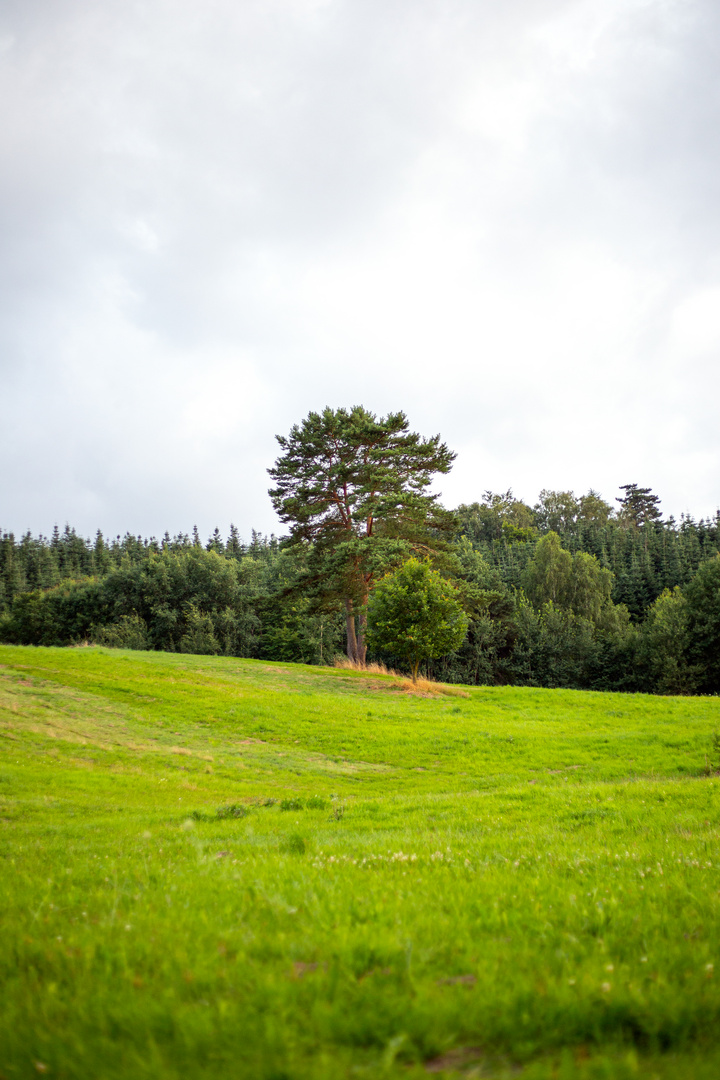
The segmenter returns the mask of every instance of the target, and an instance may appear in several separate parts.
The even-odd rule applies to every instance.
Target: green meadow
[[[416,696],[390,676],[290,664],[97,648],[58,649],[0,646],[0,1080],[42,1076],[67,1080],[191,1080],[196,1077],[314,1080],[444,1076],[577,1080],[634,1077],[713,1080],[720,1074],[720,781],[712,735],[720,729],[720,700],[498,687]]]

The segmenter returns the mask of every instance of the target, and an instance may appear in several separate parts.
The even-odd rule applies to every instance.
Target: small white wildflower
[[[706,963],[705,968],[706,971],[711,972],[714,970],[714,965],[711,961],[710,963]]]
[[[612,963],[608,963],[605,967],[606,972],[613,972],[614,970],[614,966]]]
[[[605,993],[606,993],[610,992],[611,988],[611,984],[608,982],[603,982],[601,985],[601,990]]]

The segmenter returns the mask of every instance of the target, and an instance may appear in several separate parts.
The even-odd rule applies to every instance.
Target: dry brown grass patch
[[[418,678],[415,683],[410,679],[403,679],[399,686],[402,692],[418,696],[428,697],[438,695],[454,696],[468,699],[470,695],[466,690],[456,687],[438,683],[428,679],[422,678]]]
[[[392,688],[411,695],[427,697],[442,695],[469,698],[470,694],[466,690],[424,678],[419,678],[414,682],[397,671],[389,668],[381,662],[373,662],[365,665],[342,656],[337,656],[334,662],[335,668],[360,672],[370,675],[384,675],[392,677],[398,681],[393,684]]]
[[[387,675],[398,678],[401,677],[399,672],[389,668],[381,662],[373,662],[366,664],[361,663],[342,656],[337,656],[334,661],[333,666],[339,669],[358,671],[368,674],[383,675]]]

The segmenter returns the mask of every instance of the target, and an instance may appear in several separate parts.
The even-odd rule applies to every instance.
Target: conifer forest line
[[[481,501],[456,508],[454,534],[442,559],[443,570],[462,590],[471,623],[465,642],[454,654],[428,664],[428,674],[445,681],[469,684],[505,684],[671,693],[717,693],[720,689],[720,513],[708,520],[660,518],[657,498],[649,490],[627,484],[615,510],[594,492],[577,499],[572,493],[543,491],[533,508],[508,493],[485,493]],[[253,533],[246,543],[233,525],[226,539],[217,529],[205,543],[197,532],[148,539],[137,536],[87,539],[68,526],[47,536],[0,534],[0,641],[19,644],[68,645],[89,642],[119,647],[329,664],[345,647],[345,623],[339,606],[306,586],[312,546]],[[392,664],[393,656],[376,657]]]

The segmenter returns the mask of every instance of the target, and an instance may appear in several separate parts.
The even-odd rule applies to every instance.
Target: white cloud
[[[157,0],[139,6],[66,0],[49,4],[8,4],[0,18],[0,91],[9,102],[0,139],[0,351],[4,397],[2,526],[46,530],[67,519],[82,528],[153,533],[236,521],[243,531],[273,528],[265,471],[276,453],[273,437],[314,408],[360,402],[380,412],[404,407],[417,430],[441,433],[459,454],[453,474],[440,484],[449,503],[475,500],[485,488],[513,488],[532,501],[541,487],[600,488],[609,499],[628,480],[654,486],[667,510],[712,513],[719,501],[717,422],[720,267],[716,257],[720,219],[716,198],[718,106],[706,87],[715,77],[718,12],[707,0],[518,0],[502,5],[466,0],[281,0],[205,5]]]

